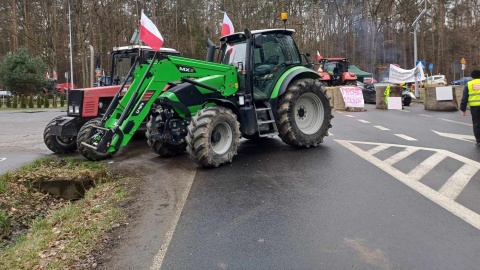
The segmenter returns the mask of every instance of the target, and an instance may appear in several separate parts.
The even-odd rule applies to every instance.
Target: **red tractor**
[[[327,86],[352,85],[356,85],[357,77],[354,73],[348,72],[349,64],[348,60],[345,58],[322,58],[319,62],[319,67],[318,72],[321,77],[321,81]]]
[[[116,94],[123,85],[127,88],[131,81],[124,81],[131,68],[135,69],[134,63],[138,63],[152,58],[155,52],[149,46],[133,46],[115,47],[111,53],[111,80],[108,85],[104,86],[79,89],[68,89],[67,111],[67,115],[58,116],[50,121],[47,125],[44,131],[44,142],[49,149],[54,152],[60,154],[74,152],[77,148],[77,135],[81,127],[88,121],[92,119],[103,115]],[[161,48],[157,57],[167,57],[164,55],[179,55],[179,52],[174,49],[168,48]],[[135,57],[139,57],[140,61],[135,61]]]

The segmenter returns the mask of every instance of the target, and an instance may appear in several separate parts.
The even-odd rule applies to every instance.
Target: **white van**
[[[7,96],[12,96],[11,92],[9,91],[0,90],[0,102],[2,102],[2,104],[6,104],[6,100]]]

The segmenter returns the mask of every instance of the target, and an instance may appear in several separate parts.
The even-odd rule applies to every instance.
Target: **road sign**
[[[432,71],[433,69],[433,63],[430,63],[429,66],[429,70]]]
[[[465,70],[465,66],[467,65],[463,64],[462,65],[462,70]]]
[[[424,69],[426,66],[425,60],[420,60],[422,61],[416,61],[416,67],[420,62],[422,66]]]
[[[461,60],[461,64],[466,64],[466,61],[463,57]]]

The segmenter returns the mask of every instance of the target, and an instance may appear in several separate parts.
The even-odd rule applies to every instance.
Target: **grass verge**
[[[12,173],[7,174],[0,177],[0,209],[5,209],[0,212],[0,234],[2,238],[0,249],[0,269],[90,269],[95,267],[96,263],[92,253],[103,238],[107,232],[125,222],[126,215],[121,207],[128,201],[128,193],[126,187],[129,180],[127,176],[116,175],[110,171],[105,163],[79,160],[73,158],[63,159],[46,158],[39,160]],[[73,202],[58,199],[38,191],[34,187],[34,182],[53,175],[68,176],[73,179],[87,176],[92,177],[96,186],[88,191],[83,199]]]

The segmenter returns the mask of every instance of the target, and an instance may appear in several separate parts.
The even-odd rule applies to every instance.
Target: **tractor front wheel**
[[[47,125],[44,131],[43,136],[45,145],[53,152],[58,154],[62,154],[71,153],[78,149],[76,144],[77,138],[76,136],[67,136],[63,137],[50,134],[51,126],[54,126],[58,120],[64,116],[60,116],[51,120]]]
[[[239,123],[235,114],[230,109],[216,106],[202,109],[194,116],[192,121],[188,127],[188,134],[186,138],[187,144],[187,150],[194,162],[204,167],[216,167],[231,162],[237,151],[240,141],[240,136]]]
[[[91,145],[92,143],[91,138],[99,131],[96,127],[101,125],[101,118],[96,118],[91,120],[90,120],[83,125],[80,130],[78,134],[77,141],[77,145],[78,149],[83,156],[89,160],[94,161],[102,160],[110,158],[116,153],[114,152],[110,152],[102,153],[95,150],[82,144],[83,141]]]
[[[331,124],[332,114],[328,95],[326,93],[326,89],[320,81],[306,78],[297,80],[290,84],[286,92],[281,98],[277,112],[279,116],[277,123],[279,130],[279,137],[287,144],[296,147],[314,147],[323,142],[323,138],[328,135],[328,129],[332,127]]]
[[[147,138],[147,142],[154,152],[163,157],[171,157],[179,155],[185,152],[186,147],[186,143],[184,142],[178,145],[171,144],[157,140],[152,136],[153,132],[151,123],[152,119],[146,124],[147,130],[145,134]],[[161,116],[156,116],[152,115],[151,118],[154,117],[158,128],[161,124],[162,120]]]

